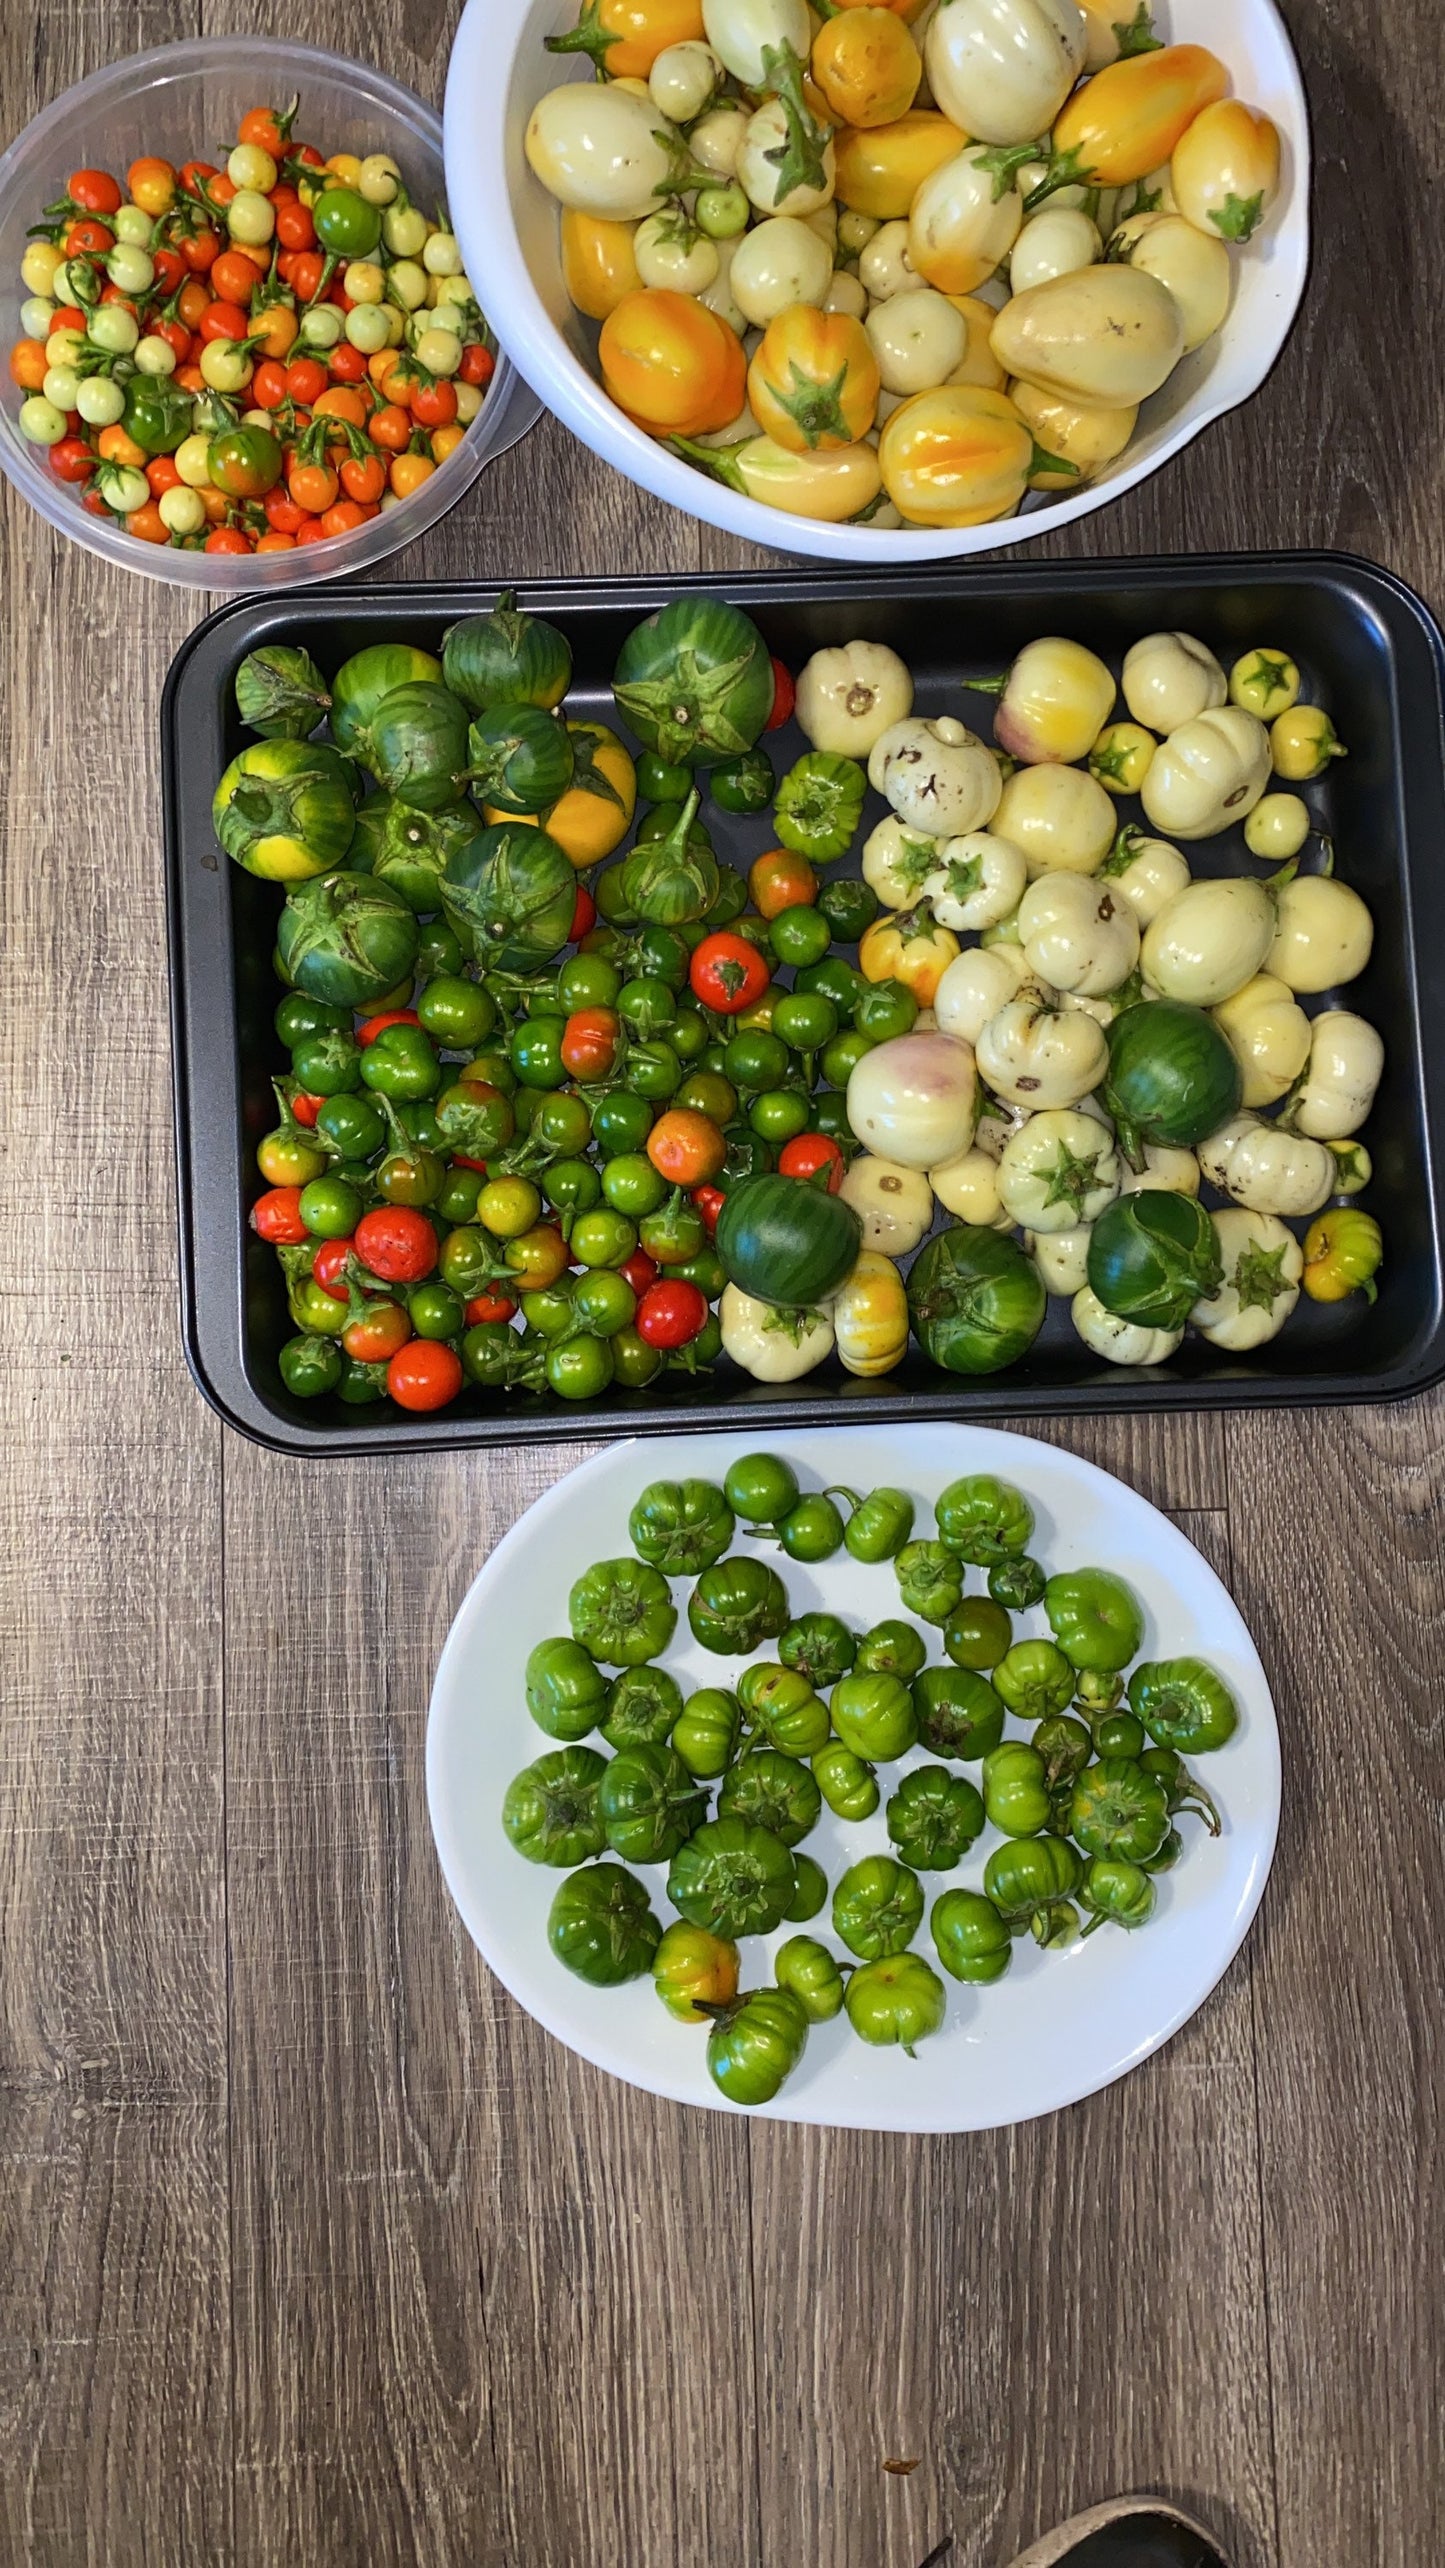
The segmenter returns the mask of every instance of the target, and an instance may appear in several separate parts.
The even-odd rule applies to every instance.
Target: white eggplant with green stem
[[[1337,1189],[1336,1162],[1324,1144],[1243,1110],[1198,1146],[1198,1160],[1205,1178],[1246,1210],[1288,1218],[1304,1217],[1319,1211]]]
[[[759,1381],[780,1384],[800,1379],[826,1359],[835,1345],[833,1323],[826,1312],[818,1309],[782,1309],[750,1295],[730,1282],[722,1294],[718,1313],[724,1351],[742,1369]]]
[[[884,732],[911,715],[914,683],[905,661],[887,645],[862,640],[817,651],[805,664],[797,680],[796,717],[812,748],[866,761]]]
[[[1024,1239],[1025,1251],[1033,1258],[1050,1298],[1073,1299],[1087,1284],[1088,1255],[1093,1225],[1085,1223],[1068,1229],[1051,1232],[1029,1232]]]
[[[920,1244],[933,1224],[933,1198],[929,1178],[923,1171],[868,1152],[861,1152],[847,1169],[837,1191],[861,1218],[863,1247],[897,1259],[907,1255]]]
[[[1077,1111],[1054,1109],[1034,1113],[1007,1144],[998,1167],[999,1199],[1018,1225],[1042,1233],[1067,1230],[1095,1221],[1120,1192],[1120,1162],[1109,1125]]]
[[[758,223],[735,243],[729,265],[729,281],[733,298],[748,324],[762,329],[781,314],[799,304],[817,307],[823,302],[832,272],[829,252],[814,230],[795,215],[779,215]]]
[[[1371,1111],[1384,1067],[1384,1046],[1378,1031],[1365,1019],[1347,1010],[1325,1010],[1312,1021],[1307,1059],[1281,1113],[1280,1124],[1297,1133],[1324,1142],[1349,1139],[1360,1129]]]
[[[979,933],[998,926],[1018,908],[1027,886],[1027,865],[1023,854],[1012,842],[982,830],[947,839],[938,851],[935,865],[925,878],[921,890],[939,923],[959,933]]]
[[[873,828],[862,850],[861,867],[863,878],[885,908],[899,911],[915,907],[930,876],[938,869],[943,842],[907,828],[892,812]]]
[[[1121,687],[1132,718],[1150,730],[1167,736],[1204,713],[1226,704],[1229,682],[1221,665],[1205,644],[1183,631],[1162,631],[1140,638],[1125,655]]]
[[[1013,1229],[1013,1217],[1002,1203],[999,1179],[1000,1159],[976,1142],[969,1149],[929,1170],[928,1181],[938,1204],[957,1219],[978,1228]]]
[[[1197,1199],[1200,1191],[1201,1170],[1194,1151],[1176,1146],[1150,1143],[1143,1146],[1143,1167],[1137,1169],[1125,1163],[1120,1192],[1126,1195],[1154,1190],[1178,1193]]]
[[[1165,997],[1199,1007],[1212,1008],[1230,999],[1260,972],[1275,940],[1277,913],[1272,885],[1239,875],[1195,880],[1164,904],[1143,934],[1140,961],[1146,980]]]
[[[1020,946],[1015,945],[968,948],[949,963],[935,992],[934,1011],[940,1028],[976,1047],[985,1027],[1025,988],[1036,989],[1033,975]]]
[[[1150,926],[1167,902],[1188,886],[1192,878],[1187,860],[1169,841],[1153,837],[1131,825],[1125,825],[1097,872],[1100,879],[1110,882],[1133,910],[1142,931]]]
[[[915,277],[950,295],[969,295],[992,277],[1017,240],[1023,218],[1021,202],[1007,180],[1008,157],[969,146],[926,175],[915,191],[906,221],[907,259]]]
[[[1352,888],[1332,876],[1333,850],[1327,849],[1327,870],[1295,878],[1285,886],[1279,897],[1275,935],[1265,967],[1299,994],[1312,995],[1342,986],[1363,973],[1373,947],[1373,921],[1367,905]]]
[[[657,212],[663,199],[680,194],[694,171],[688,141],[658,113],[648,97],[638,96],[615,83],[569,83],[545,94],[531,113],[523,142],[528,163],[544,187],[567,209],[614,221],[638,221]]]
[[[1238,707],[1224,704],[1183,724],[1162,742],[1143,781],[1141,797],[1146,816],[1159,832],[1188,841],[1215,836],[1247,816],[1265,792],[1272,772],[1269,734],[1255,716]]]
[[[775,103],[781,114],[771,119],[765,137],[754,115],[737,156],[736,171],[752,201],[768,212],[807,210],[801,199],[822,205],[833,194],[831,129],[821,124],[806,104],[802,78],[810,57],[813,27],[805,0],[703,0],[702,15],[706,41],[728,72],[747,90]]]
[[[966,1150],[973,1138],[979,1110],[978,1086],[973,1049],[949,1033],[933,1030],[896,1036],[874,1045],[852,1068],[846,1093],[848,1121],[855,1137],[869,1149],[904,1166],[925,1170]]]
[[[1184,354],[1189,354],[1218,332],[1228,314],[1234,276],[1229,252],[1221,240],[1203,235],[1180,214],[1155,211],[1129,217],[1111,237],[1106,255],[1111,262],[1124,262],[1156,278],[1172,296],[1184,319]]]
[[[1077,767],[1052,763],[1021,766],[1005,783],[991,818],[996,830],[1023,850],[1031,879],[1050,872],[1097,873],[1110,850],[1116,834],[1115,805],[1099,782]]]
[[[1298,1304],[1304,1260],[1300,1243],[1280,1219],[1261,1211],[1229,1207],[1212,1214],[1223,1277],[1217,1293],[1195,1305],[1190,1320],[1214,1346],[1236,1353],[1252,1351],[1277,1336]]]

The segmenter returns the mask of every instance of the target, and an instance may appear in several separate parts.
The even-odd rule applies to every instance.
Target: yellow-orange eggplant
[[[1186,130],[1203,111],[1226,94],[1229,74],[1217,56],[1198,45],[1182,44],[1119,59],[1082,85],[1066,103],[1053,129],[1048,175],[1027,199],[1030,210],[1061,187],[1076,184],[1116,187],[1143,179],[1168,160]]]
[[[760,429],[779,446],[797,454],[857,445],[874,423],[880,387],[879,365],[868,335],[860,322],[845,314],[828,313],[797,303],[770,321],[747,373],[749,404]]]
[[[1176,144],[1169,168],[1177,208],[1195,227],[1233,243],[1248,242],[1277,196],[1280,176],[1280,137],[1269,116],[1237,99],[1221,99],[1206,107],[1187,128]]]
[[[836,1350],[846,1370],[865,1379],[885,1374],[902,1361],[907,1349],[910,1324],[906,1288],[894,1260],[878,1250],[862,1249],[832,1306]]]
[[[948,929],[936,923],[926,907],[911,912],[887,913],[873,922],[865,932],[859,946],[859,968],[868,983],[896,980],[908,988],[920,1007],[931,1007],[944,972],[961,951],[959,939]]]
[[[545,39],[549,52],[587,52],[599,72],[610,79],[637,78],[645,81],[660,53],[677,43],[702,40],[705,34],[701,0],[586,0],[578,25],[563,36]]]
[[[1069,490],[1093,478],[1125,451],[1134,433],[1138,412],[1136,403],[1114,408],[1087,405],[1016,379],[1008,384],[1009,395],[1032,431],[1036,451],[1028,485],[1035,490]]]
[[[564,284],[574,306],[589,318],[605,321],[625,296],[643,287],[634,252],[635,224],[564,209],[561,219],[561,250]]]
[[[1013,186],[999,187],[987,154],[967,148],[930,173],[916,191],[909,215],[908,258],[921,279],[949,296],[970,294],[988,279],[1015,244],[1023,218],[1022,203]]]
[[[891,415],[882,432],[879,451],[884,487],[906,521],[926,526],[961,527],[990,521],[1010,513],[1021,501],[1033,459],[1033,439],[1019,412],[1002,392],[974,384],[950,384],[914,396]]]
[[[1179,359],[1184,345],[1184,320],[1172,295],[1156,278],[1128,265],[1097,265],[1024,290],[1002,308],[991,334],[993,352],[1010,372],[1046,390],[1087,405],[1117,408],[1144,400],[1162,385]]]
[[[814,42],[811,59],[812,76],[831,116],[841,125],[867,129],[891,123],[910,109],[922,78],[922,57],[904,22],[894,11],[881,6],[848,8],[826,22]]]
[[[773,437],[757,435],[723,447],[710,447],[682,437],[670,440],[674,450],[733,490],[766,505],[824,523],[843,523],[872,508],[881,496],[882,480],[879,452],[869,443],[799,453],[782,446]]]
[[[908,216],[917,189],[930,173],[962,150],[967,139],[957,126],[935,111],[913,109],[888,125],[876,128],[845,127],[836,138],[836,194],[840,204],[882,222]]]

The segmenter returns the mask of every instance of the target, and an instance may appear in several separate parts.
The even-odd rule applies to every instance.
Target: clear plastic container
[[[122,59],[65,91],[26,127],[0,160],[0,320],[7,348],[18,337],[26,234],[77,168],[96,164],[121,176],[133,158],[151,152],[177,161],[214,152],[249,106],[301,99],[300,129],[324,151],[391,152],[411,194],[428,209],[445,198],[442,127],[439,115],[406,87],[375,70],[322,50],[278,40],[236,37],[178,42]],[[52,527],[93,552],[144,576],[237,596],[305,586],[377,565],[420,535],[453,507],[488,461],[516,442],[534,423],[542,405],[502,354],[476,423],[452,455],[410,498],[355,531],[287,552],[247,556],[213,555],[146,543],[81,508],[77,491],[54,480],[42,449],[24,441],[16,424],[23,393],[5,375],[0,393],[0,468]]]

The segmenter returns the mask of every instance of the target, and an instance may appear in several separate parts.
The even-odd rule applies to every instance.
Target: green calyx
[[[1223,208],[1211,210],[1210,219],[1224,239],[1236,245],[1249,241],[1262,218],[1264,207],[1263,191],[1243,200],[1231,192],[1226,198]]]
[[[793,420],[809,449],[814,450],[827,438],[849,443],[849,434],[840,401],[848,370],[846,362],[828,382],[820,383],[808,376],[793,361],[789,367],[790,381],[787,389],[771,386],[773,400]]]
[[[552,53],[566,55],[581,52],[588,56],[599,75],[605,76],[607,56],[620,37],[603,26],[601,18],[602,0],[586,0],[577,26],[560,35],[551,35],[544,39],[545,49]]]
[[[1112,22],[1112,30],[1118,42],[1120,58],[1124,58],[1162,49],[1162,43],[1155,33],[1148,0],[1140,0],[1132,21]]]
[[[1239,1256],[1232,1280],[1241,1310],[1258,1308],[1268,1312],[1281,1297],[1291,1289],[1284,1280],[1281,1268],[1288,1249],[1283,1245],[1272,1252],[1251,1243]]]
[[[1019,169],[1047,156],[1047,144],[1030,142],[1022,145],[996,147],[973,155],[973,165],[990,176],[992,183],[992,198],[995,203],[1000,201],[1013,189]]]
[[[826,153],[831,134],[809,111],[802,93],[803,65],[790,44],[763,46],[761,58],[767,88],[783,108],[786,124],[785,140],[762,156],[777,173],[775,203],[781,205],[796,187],[819,189],[827,186]]]
[[[1077,1219],[1082,1220],[1087,1199],[1099,1184],[1097,1156],[1075,1155],[1062,1140],[1052,1161],[1041,1166],[1036,1174],[1047,1181],[1046,1207],[1065,1201],[1073,1210]]]
[[[1075,146],[1061,153],[1050,153],[1047,175],[1032,188],[1024,200],[1024,210],[1026,217],[1063,188],[1072,185],[1091,187],[1099,184],[1097,174],[1083,163],[1081,146]]]

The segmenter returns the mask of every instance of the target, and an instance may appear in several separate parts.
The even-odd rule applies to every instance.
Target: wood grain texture
[[[387,2568],[913,2568],[947,2538],[951,2568],[997,2568],[1048,2521],[1121,2485],[1163,2485],[1226,2528],[1241,2568],[1410,2568],[1440,2547],[1442,1981],[1434,1933],[1445,1885],[1441,1399],[1390,1412],[1037,1424],[1172,1508],[1233,1584],[1276,1682],[1286,1750],[1286,1818],[1274,1884],[1248,1948],[1187,2031],[1112,2093],[1017,2133],[910,2143],[693,2116],[607,2081],[544,2037],[489,1978],[450,1910],[425,1827],[424,1712],[434,1654],[469,1579],[502,1529],[582,1448],[308,1469],[224,1438],[187,1383],[176,1339],[153,717],[165,664],[194,615],[186,597],[106,572],[3,497],[0,1067],[4,1082],[0,1567],[0,2568]],[[1023,556],[1343,542],[1384,559],[1440,602],[1445,213],[1432,181],[1445,86],[1433,0],[1293,0],[1319,148],[1315,275],[1302,323],[1257,401],[1119,504]],[[774,565],[645,498],[546,422],[389,574],[485,578]],[[3,133],[102,58],[202,27],[344,39],[323,0],[130,0],[118,10],[50,0],[0,26]],[[365,50],[439,102],[456,0],[376,0]],[[1360,211],[1404,208],[1364,259]]]

